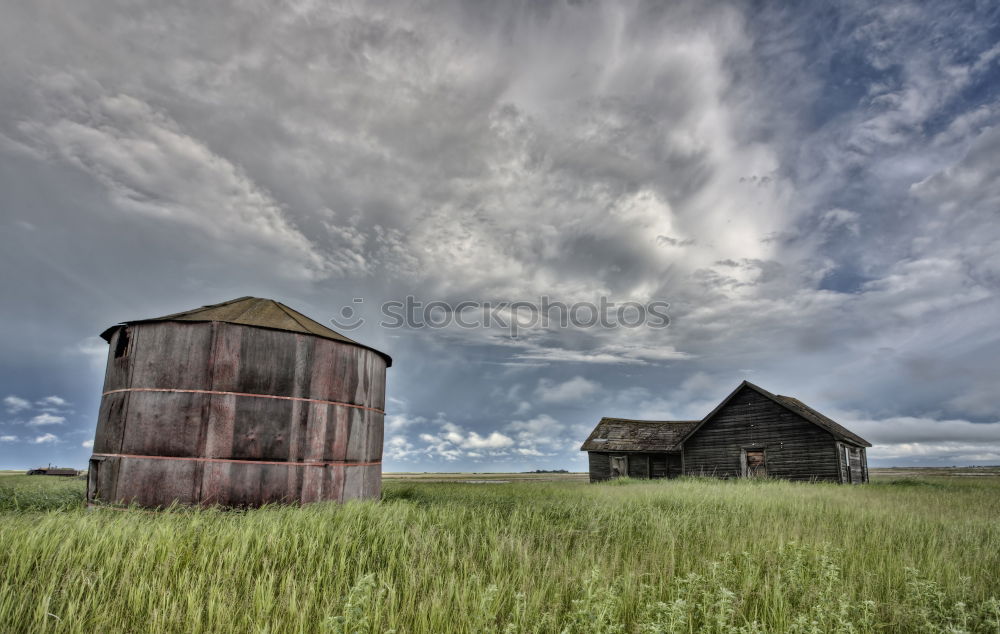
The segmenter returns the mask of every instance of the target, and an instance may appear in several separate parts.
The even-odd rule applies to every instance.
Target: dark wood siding
[[[841,480],[837,443],[831,434],[751,389],[746,386],[684,443],[685,474],[721,477],[738,477],[742,475],[742,451],[747,448],[764,448],[768,476],[796,480],[824,480],[837,482]]]
[[[669,469],[667,454],[651,454],[650,459],[651,468],[650,475],[651,478],[667,478]]]
[[[845,450],[845,445],[839,442],[836,443],[837,449],[838,473],[840,483],[849,483],[849,473]]]
[[[627,456],[629,477],[643,479],[673,478],[682,475],[682,459],[680,453],[619,453],[612,454],[618,456]],[[611,479],[611,453],[603,452],[588,452],[590,481],[595,482]]]
[[[842,483],[859,484],[868,482],[868,471],[865,447],[857,447],[848,443],[838,442],[838,464],[840,480]]]
[[[848,448],[848,452],[849,464],[844,466],[849,470],[847,482],[854,484],[858,484],[867,482],[867,468],[864,449],[857,447],[846,445]]]
[[[588,452],[590,480],[592,482],[604,481],[610,478],[610,458],[608,453]]]
[[[628,457],[628,474],[629,478],[644,479],[649,479],[649,454],[630,454]]]
[[[662,478],[672,478],[682,476],[682,461],[680,453],[659,453],[650,455],[652,469],[650,477],[655,479]]]

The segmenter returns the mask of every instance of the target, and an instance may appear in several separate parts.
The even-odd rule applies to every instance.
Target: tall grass
[[[78,508],[84,501],[85,483],[80,479],[61,476],[33,476],[0,474],[0,513],[12,511],[34,511]]]
[[[967,482],[941,479],[921,485],[874,484],[858,487],[777,482],[664,481],[601,485],[574,483],[451,484],[387,482],[384,501],[239,511],[173,509],[158,513],[81,509],[76,502],[41,511],[0,503],[0,630],[16,632],[76,631],[459,632],[1000,632],[1000,479]]]

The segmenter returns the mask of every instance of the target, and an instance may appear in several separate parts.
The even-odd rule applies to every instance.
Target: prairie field
[[[158,512],[83,508],[83,480],[0,474],[0,631],[7,632],[568,632],[1000,632],[1000,476],[968,477],[882,472],[871,484],[858,486],[760,481],[671,480],[588,484],[578,476],[488,474],[386,476],[383,501],[239,510],[173,508]]]

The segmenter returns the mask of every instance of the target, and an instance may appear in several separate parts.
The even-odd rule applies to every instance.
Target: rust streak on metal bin
[[[160,507],[173,503],[236,506],[376,498],[380,497],[385,378],[391,359],[381,352],[359,344],[273,300],[248,297],[163,317],[117,324],[101,334],[110,343],[106,376],[88,480],[87,501]]]

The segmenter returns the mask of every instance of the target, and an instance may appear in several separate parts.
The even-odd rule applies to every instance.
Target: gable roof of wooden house
[[[679,441],[701,421],[658,421],[612,418],[606,417],[601,420],[581,447],[581,451],[613,451],[617,452],[642,451],[651,451],[660,452],[679,451]]]
[[[748,381],[744,380],[715,408],[692,428],[687,431],[681,442],[691,436],[717,413],[737,394],[744,388],[749,388],[832,434],[837,439],[864,447],[872,447],[871,443],[814,409],[793,397],[774,394]]]

